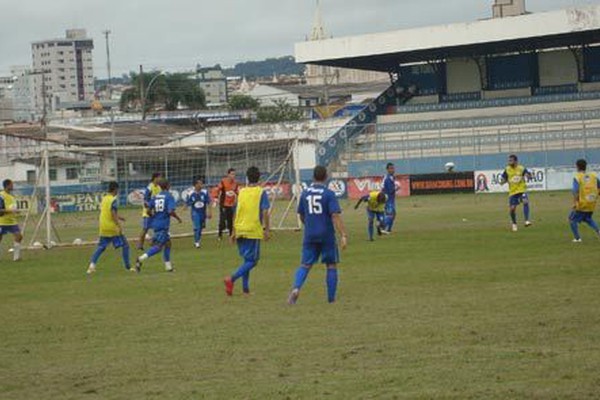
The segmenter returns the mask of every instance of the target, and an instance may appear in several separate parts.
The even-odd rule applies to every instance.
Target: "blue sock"
[[[162,248],[158,246],[154,246],[150,248],[146,254],[148,257],[148,258],[152,257],[157,254],[160,253],[161,249]]]
[[[194,230],[194,239],[195,243],[199,243],[201,239],[201,231],[199,228]]]
[[[170,246],[166,246],[164,249],[163,254],[163,258],[164,262],[170,262],[171,260],[171,248]]]
[[[570,227],[575,239],[579,240],[581,238],[579,232],[578,226],[578,222],[575,221],[571,221],[570,223]]]
[[[328,298],[328,302],[331,303],[335,302],[337,289],[338,279],[338,272],[336,268],[328,268],[326,278]]]
[[[511,219],[513,224],[517,224],[516,212],[515,210],[511,210],[510,213]]]
[[[526,221],[529,221],[530,217],[530,207],[528,203],[525,203],[524,206],[524,216]]]
[[[91,263],[96,264],[97,264],[98,261],[103,252],[105,251],[106,247],[104,246],[98,246],[91,258]]]
[[[374,230],[374,224],[372,219],[370,219],[368,225],[368,231],[369,239],[372,240],[373,240]]]
[[[597,233],[599,233],[600,231],[600,229],[596,222],[592,219],[591,218],[586,221],[589,226]]]
[[[250,276],[249,272],[242,276],[243,291],[244,293],[248,293],[250,292],[249,285],[249,280]]]
[[[130,249],[129,245],[126,244],[126,245],[122,247],[122,258],[126,269],[130,269],[131,266],[130,261]]]
[[[303,266],[300,266],[297,270],[295,276],[294,290],[295,289],[301,289],[305,282],[310,271],[310,269]]]
[[[231,277],[233,282],[234,282],[250,272],[256,265],[257,264],[253,261],[245,261],[235,273]]]

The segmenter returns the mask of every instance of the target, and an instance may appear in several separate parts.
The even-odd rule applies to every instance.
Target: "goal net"
[[[193,230],[189,211],[185,204],[196,178],[202,179],[213,198],[211,209],[213,218],[207,221],[206,234],[216,233],[218,227],[219,213],[216,196],[216,187],[230,168],[236,169],[238,183],[245,185],[245,173],[248,167],[255,166],[261,170],[261,183],[268,192],[272,204],[271,221],[273,229],[300,229],[295,210],[300,177],[296,160],[298,141],[293,139],[276,140],[192,146],[46,149],[27,159],[19,161],[27,171],[27,182],[15,182],[21,207],[24,211],[21,223],[26,245],[30,248],[91,244],[96,242],[98,234],[98,217],[101,199],[110,181],[118,181],[120,188],[119,199],[121,215],[125,217],[125,234],[129,239],[136,240],[141,230],[143,195],[153,173],[161,173],[171,183],[171,191],[178,203],[178,212],[183,220],[183,224],[171,223],[171,233],[173,237],[192,236]]]

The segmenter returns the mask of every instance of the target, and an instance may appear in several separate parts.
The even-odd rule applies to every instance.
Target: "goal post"
[[[295,210],[301,188],[298,154],[299,139],[287,139],[196,145],[104,147],[83,147],[45,150],[28,162],[37,177],[26,191],[29,205],[22,228],[29,248],[79,245],[96,243],[98,234],[98,216],[101,199],[106,190],[107,184],[118,177],[120,214],[125,217],[125,235],[131,240],[137,239],[141,230],[143,191],[148,184],[153,173],[161,173],[171,183],[171,190],[178,203],[178,211],[184,222],[180,224],[171,224],[172,237],[187,237],[193,234],[192,224],[185,204],[196,178],[202,179],[213,198],[212,219],[207,221],[205,234],[213,234],[217,232],[219,213],[215,197],[215,188],[230,167],[238,172],[237,180],[240,184],[245,185],[245,173],[248,167],[255,166],[261,170],[261,181],[271,200],[271,223],[274,230],[298,230],[300,226]]]

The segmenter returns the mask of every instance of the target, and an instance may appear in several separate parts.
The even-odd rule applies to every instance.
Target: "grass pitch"
[[[534,228],[510,233],[505,196],[466,195],[412,198],[400,201],[397,233],[372,243],[366,242],[365,215],[345,203],[345,218],[351,234],[349,250],[343,254],[338,304],[326,305],[324,268],[313,269],[297,306],[288,308],[285,303],[299,259],[301,232],[280,233],[263,246],[263,259],[252,275],[253,296],[225,298],[221,279],[239,265],[236,249],[206,236],[202,251],[193,250],[191,239],[175,240],[173,255],[176,274],[165,274],[160,257],[146,263],[141,276],[123,271],[117,251],[106,251],[96,275],[89,279],[84,275],[92,248],[58,249],[25,253],[23,263],[11,263],[4,242],[0,265],[0,399],[199,399],[203,398],[254,399],[376,398],[381,399],[591,399],[600,397],[600,242],[583,226],[584,244],[572,244],[567,224],[570,194],[532,194]]]

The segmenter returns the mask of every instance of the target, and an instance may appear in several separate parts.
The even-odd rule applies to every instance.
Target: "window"
[[[57,170],[55,169],[50,169],[49,171],[49,175],[50,181],[56,181],[57,179]]]
[[[78,168],[67,168],[66,171],[66,179],[69,180],[77,180],[79,177],[79,172]]]
[[[36,182],[36,171],[34,170],[29,170],[27,171],[26,172],[27,178],[27,182],[31,184],[35,184]]]

